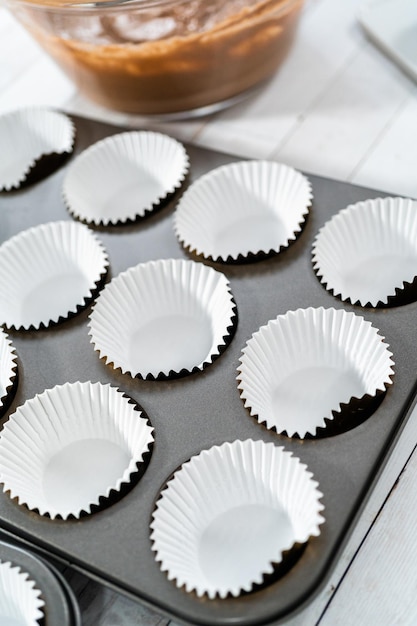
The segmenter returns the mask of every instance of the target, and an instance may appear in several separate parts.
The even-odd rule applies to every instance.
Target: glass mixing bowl
[[[291,45],[304,0],[105,0],[94,2],[76,0],[6,0],[6,5],[78,86],[81,93],[102,106],[133,114],[188,116],[220,109],[246,94],[271,76],[279,66]]]

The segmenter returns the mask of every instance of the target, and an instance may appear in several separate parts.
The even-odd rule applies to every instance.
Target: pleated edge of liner
[[[133,405],[134,410],[140,413],[140,418],[143,418],[151,429],[149,434],[152,438],[146,449],[142,451],[141,458],[136,461],[135,468],[129,475],[128,479],[120,482],[119,488],[109,487],[107,495],[100,495],[85,508],[82,508],[77,514],[69,513],[65,517],[58,513],[53,516],[46,510],[43,514],[38,507],[30,507],[17,495],[13,496],[10,489],[6,489],[1,475],[0,478],[0,484],[4,494],[8,496],[10,500],[20,507],[24,507],[30,513],[34,512],[41,517],[53,522],[60,522],[65,523],[73,521],[78,521],[84,518],[88,518],[92,515],[108,508],[119,501],[133,489],[145,473],[151,460],[155,439],[154,435],[155,430],[147,413],[138,402],[125,392],[121,392],[128,402]],[[4,422],[9,420],[11,416]]]
[[[174,230],[178,241],[187,253],[195,256],[201,260],[222,264],[239,265],[247,264],[264,260],[277,256],[289,248],[301,237],[313,204],[313,196],[311,183],[307,178],[309,187],[309,198],[300,220],[291,235],[286,241],[278,247],[267,250],[259,250],[255,252],[239,253],[235,256],[229,254],[226,258],[222,256],[213,257],[212,255],[198,250],[194,244],[185,242],[184,238],[180,237],[176,221],[174,221]]]
[[[0,398],[0,419],[2,419],[9,408],[17,391],[19,375],[18,358],[15,348],[12,342],[5,331],[4,332],[6,341],[9,347],[12,365],[11,370],[11,374],[9,378],[8,383],[5,387],[5,393]]]
[[[77,316],[93,303],[104,286],[110,269],[110,263],[108,254],[101,241],[96,238],[96,240],[104,254],[103,270],[101,271],[99,276],[90,290],[89,294],[85,296],[82,303],[76,304],[74,309],[69,311],[65,314],[59,315],[57,319],[49,319],[46,323],[42,321],[38,323],[32,323],[27,326],[3,323],[4,327],[10,331],[25,332],[46,330],[59,325]]]
[[[230,318],[230,322],[226,328],[227,334],[223,335],[223,343],[216,346],[207,359],[200,366],[194,366],[191,370],[183,367],[180,371],[171,370],[167,373],[161,371],[155,375],[151,373],[144,374],[140,373],[133,374],[129,369],[124,370],[121,365],[116,367],[113,360],[109,356],[102,354],[100,350],[96,349],[94,343],[91,330],[89,332],[90,342],[93,346],[95,351],[99,353],[99,358],[108,366],[112,367],[115,371],[119,370],[124,375],[129,375],[140,380],[151,381],[158,381],[180,379],[203,371],[212,364],[224,353],[231,343],[235,335],[238,325],[238,318],[239,318],[237,306],[229,284],[227,290],[230,295],[232,306],[232,313]]]
[[[47,609],[47,604],[44,598],[43,592],[36,581],[29,572],[27,572],[23,566],[14,562],[13,559],[3,559],[0,554],[0,565],[9,565],[11,570],[15,570],[18,575],[23,577],[24,583],[29,585],[36,601],[37,606],[35,608],[36,612],[34,616],[35,622],[40,625],[44,625],[45,613],[45,609]]]
[[[243,395],[244,391],[240,385],[242,381],[239,374],[236,379],[240,383],[237,387],[245,408],[251,417],[268,430],[287,437],[301,440],[319,438],[337,435],[357,426],[364,421],[371,417],[377,409],[384,398],[389,388],[393,385],[395,373],[393,367],[396,363],[391,359],[391,366],[392,373],[388,375],[388,380],[383,382],[380,387],[376,389],[374,394],[366,393],[360,397],[352,396],[347,403],[340,402],[337,408],[332,410],[332,417],[323,417],[321,423],[317,424],[313,431],[307,431],[305,435],[301,436],[296,429],[291,435],[286,428],[279,430],[276,424],[268,425],[268,418],[261,419],[258,413],[249,405],[249,401]],[[343,422],[349,422],[349,418],[359,413],[361,417],[359,421],[352,424],[351,428],[343,427]],[[393,353],[389,353],[391,358]]]
[[[280,551],[280,560],[272,559],[268,562],[268,569],[260,573],[258,579],[251,582],[246,587],[240,587],[235,595],[231,590],[221,595],[217,590],[213,595],[205,591],[198,593],[195,585],[184,583],[180,584],[176,576],[170,576],[168,567],[163,567],[163,561],[158,556],[158,552],[155,548],[154,530],[153,525],[155,511],[159,508],[158,504],[162,498],[170,483],[178,472],[194,458],[214,447],[219,447],[226,443],[235,443],[226,441],[221,444],[215,445],[201,451],[176,467],[163,483],[154,502],[150,518],[150,534],[151,550],[162,573],[166,574],[168,581],[174,583],[178,590],[182,590],[192,595],[198,600],[206,599],[213,600],[219,599],[223,600],[237,598],[257,591],[283,577],[295,564],[301,556],[310,540],[321,535],[320,527],[327,521],[322,514],[326,507],[321,501],[325,496],[319,489],[319,482],[315,479],[312,471],[291,450],[286,450],[284,446],[277,446],[272,442],[268,442],[276,447],[279,447],[291,457],[298,460],[302,468],[307,474],[312,483],[313,488],[317,490],[317,527],[315,532],[310,534],[305,541],[295,541],[287,548]],[[255,443],[257,440],[252,439]]]
[[[190,173],[190,159],[187,151],[183,143],[176,140],[183,148],[185,156],[184,166],[176,183],[166,190],[165,194],[159,196],[149,205],[139,209],[135,216],[115,219],[116,220],[103,218],[91,219],[85,217],[79,212],[74,209],[69,201],[63,184],[61,190],[61,197],[68,212],[73,218],[82,223],[93,228],[107,228],[132,225],[143,221],[164,208],[183,187]],[[94,146],[93,143],[89,148]]]
[[[379,299],[376,303],[368,301],[364,302],[359,299],[354,300],[348,295],[343,295],[336,287],[329,287],[321,272],[317,262],[313,258],[313,269],[320,283],[326,290],[329,294],[343,302],[363,308],[371,308],[375,309],[392,308],[409,304],[417,301],[417,274],[411,282],[407,281],[403,281],[402,286],[395,287],[395,294],[387,295],[383,300]]]
[[[29,177],[32,172],[45,158],[56,157],[61,157],[66,158],[73,154],[74,150],[77,132],[75,124],[71,117],[67,114],[61,111],[45,108],[45,110],[51,111],[59,114],[68,120],[70,132],[70,141],[71,145],[69,150],[53,150],[50,152],[44,152],[30,161],[22,172],[21,176],[16,182],[9,184],[2,184],[0,181],[0,193],[5,193],[17,191],[22,187]],[[39,109],[44,107],[35,107]],[[30,109],[31,107],[26,107]]]

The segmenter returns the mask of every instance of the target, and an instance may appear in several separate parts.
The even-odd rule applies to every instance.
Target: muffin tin
[[[80,520],[54,520],[32,513],[5,494],[0,494],[0,523],[5,529],[92,576],[176,619],[191,624],[222,626],[232,621],[242,626],[277,623],[307,603],[325,582],[337,560],[375,480],[381,470],[412,407],[416,381],[417,351],[414,343],[417,302],[390,308],[366,309],[340,301],[323,287],[315,273],[312,262],[312,244],[320,228],[338,211],[351,204],[383,195],[379,192],[309,175],[314,199],[303,230],[289,248],[272,257],[252,263],[230,264],[204,262],[227,275],[238,313],[238,325],[229,347],[208,368],[175,380],[142,380],[123,373],[100,359],[91,344],[87,326],[91,307],[67,321],[47,329],[10,332],[17,355],[20,381],[8,415],[28,399],[57,385],[87,381],[109,383],[123,391],[143,408],[155,429],[155,444],[147,470],[135,487],[116,503]],[[251,439],[282,446],[308,467],[323,494],[325,523],[320,526],[320,535],[312,537],[294,563],[283,575],[270,579],[254,591],[234,597],[209,599],[176,587],[159,567],[151,548],[151,519],[161,492],[170,477],[183,464],[203,450],[237,440]],[[384,336],[395,361],[393,382],[372,409],[372,415],[349,430],[330,437],[300,440],[275,433],[255,421],[239,395],[237,376],[241,352],[253,333],[276,317],[306,307],[341,309],[362,316]],[[178,195],[145,219],[129,224],[94,228],[109,256],[109,279],[139,263],[168,258],[197,260],[178,243],[172,223]],[[72,220],[61,195],[67,165],[40,183],[15,193],[0,195],[1,242],[29,227],[53,220]],[[190,182],[221,165],[240,160],[235,157],[187,145],[190,162]],[[77,134],[76,155],[99,139],[121,132],[121,128],[74,117]]]

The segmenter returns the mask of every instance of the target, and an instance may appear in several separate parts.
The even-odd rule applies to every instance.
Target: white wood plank
[[[417,88],[415,88],[402,107],[387,126],[370,151],[360,162],[350,178],[355,184],[367,185],[400,195],[406,195],[417,199],[417,178],[416,174],[417,152]]]
[[[396,116],[414,89],[414,84],[393,65],[381,63],[381,54],[368,42],[346,68],[309,113],[307,118],[277,151],[273,153],[273,157],[292,164],[296,167],[331,177],[346,180],[377,141],[387,126]],[[391,174],[395,180],[395,172]]]
[[[0,5],[0,33],[2,36],[9,31],[11,27],[13,28],[16,21],[8,10],[4,7]]]
[[[14,81],[12,85],[1,93],[0,102],[0,114],[20,107],[34,105],[54,107],[60,107],[71,97],[74,92],[74,85],[69,81],[49,58],[42,56],[40,60],[33,65],[30,72],[24,74]]]
[[[345,65],[365,42],[365,37],[356,25],[356,8],[361,0],[349,0],[349,2],[334,2],[334,0],[323,0],[310,7],[301,19],[296,40],[293,47],[284,63],[267,87],[262,90],[259,95],[217,116],[208,123],[197,139],[198,143],[211,148],[231,150],[242,156],[267,157],[300,124],[321,94],[325,93]]]
[[[417,452],[414,452],[411,458],[353,563],[334,597],[319,626],[345,626],[350,623],[357,626],[374,624],[380,626],[405,626],[417,623],[416,585],[417,535],[415,516],[417,509],[417,484],[415,478],[417,470]]]
[[[17,27],[12,23],[10,29],[5,32],[0,32],[1,43],[1,47],[3,51],[0,63],[0,92],[3,96],[5,90],[13,84],[17,77],[28,74],[36,63],[41,59],[43,53],[35,42],[21,27]],[[13,59],[13,63],[7,62],[7,59]]]

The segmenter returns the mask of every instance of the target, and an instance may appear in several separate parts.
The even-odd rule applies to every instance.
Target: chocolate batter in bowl
[[[188,116],[219,109],[236,100],[273,75],[286,55],[293,38],[304,0],[103,0],[94,3],[77,0],[5,0],[10,9],[77,85],[81,93],[102,106],[134,114],[159,115],[182,114]]]

